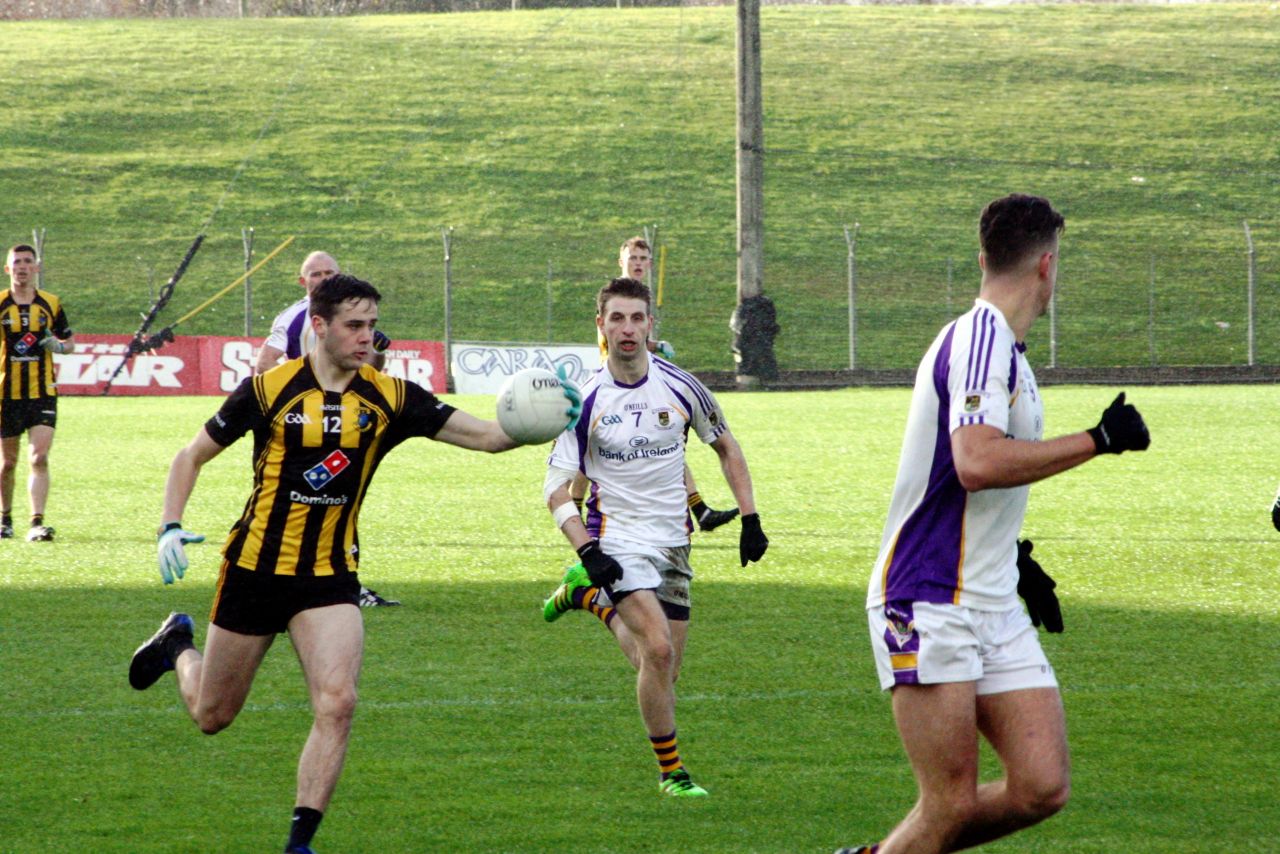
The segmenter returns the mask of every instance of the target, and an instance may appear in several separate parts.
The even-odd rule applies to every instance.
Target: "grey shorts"
[[[689,560],[691,546],[659,547],[646,547],[615,540],[606,540],[601,541],[601,548],[622,566],[624,578],[612,587],[611,600],[615,604],[636,590],[647,589],[654,591],[668,618],[674,620],[688,620],[691,606],[690,590],[693,573]]]

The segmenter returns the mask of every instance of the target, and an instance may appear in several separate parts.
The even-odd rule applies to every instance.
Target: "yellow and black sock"
[[[587,610],[603,622],[608,628],[616,617],[616,610],[612,605],[604,606],[598,604],[596,594],[601,589],[593,586],[575,590],[573,596],[574,607]]]
[[[655,754],[661,771],[661,779],[665,780],[673,773],[683,767],[679,754],[677,744],[676,732],[673,730],[669,735],[661,736],[649,736]]]
[[[30,527],[34,528],[43,524],[43,514],[33,514],[31,517]]]

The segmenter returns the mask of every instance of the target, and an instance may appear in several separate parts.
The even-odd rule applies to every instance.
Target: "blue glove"
[[[582,396],[580,388],[575,381],[570,378],[570,370],[568,366],[562,363],[556,367],[556,373],[561,382],[562,390],[570,405],[565,413],[570,419],[565,428],[566,430],[573,429],[576,425],[582,410]]]
[[[199,535],[183,530],[180,522],[170,522],[163,526],[159,534],[158,543],[158,561],[161,577],[164,584],[173,584],[175,579],[182,579],[189,564],[184,548],[186,543],[199,543],[205,540],[204,535]]]

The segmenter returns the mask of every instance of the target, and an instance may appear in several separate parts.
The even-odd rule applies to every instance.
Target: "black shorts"
[[[41,425],[55,428],[57,417],[57,397],[43,397],[34,399],[5,399],[0,402],[0,438],[11,438],[19,436],[31,427]]]
[[[325,576],[303,577],[260,573],[224,563],[210,617],[212,623],[226,630],[248,635],[269,635],[285,632],[293,617],[305,610],[340,604],[349,604],[358,607],[360,583],[355,573]]]

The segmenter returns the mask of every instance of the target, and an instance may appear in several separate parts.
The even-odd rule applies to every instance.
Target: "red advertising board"
[[[113,382],[111,393],[117,395],[226,395],[251,373],[263,338],[207,336],[180,336],[159,350],[135,356]],[[99,395],[125,355],[131,335],[98,335],[77,333],[75,353],[56,355],[58,392],[65,395]],[[443,343],[434,341],[394,341],[386,353],[385,373],[417,383],[436,393],[444,393],[446,385]]]

